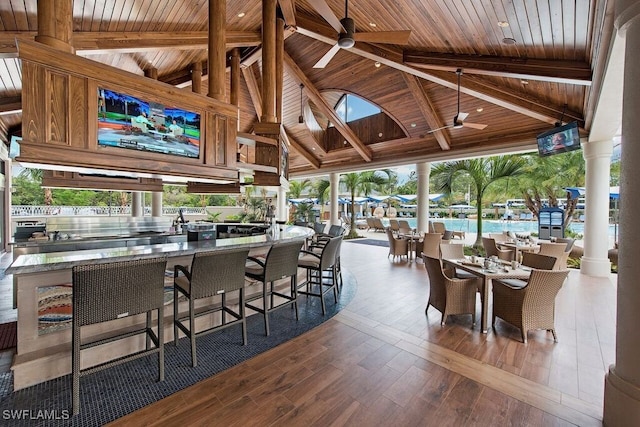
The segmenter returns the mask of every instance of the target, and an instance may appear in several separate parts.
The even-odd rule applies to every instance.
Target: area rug
[[[144,407],[255,356],[308,331],[329,319],[347,305],[354,297],[357,285],[354,277],[343,270],[344,283],[337,304],[332,297],[325,297],[327,314],[322,316],[319,298],[299,297],[299,321],[295,320],[294,310],[285,307],[270,314],[270,336],[265,336],[262,315],[253,315],[247,318],[248,345],[243,346],[240,325],[199,337],[197,341],[198,366],[192,369],[188,339],[182,338],[175,347],[172,343],[165,343],[165,381],[157,382],[157,355],[152,355],[122,364],[81,378],[81,413],[77,416],[71,417],[72,379],[69,375],[14,392],[12,384],[13,380],[11,371],[0,375],[0,426],[100,426]]]
[[[0,324],[0,350],[4,350],[10,348],[15,347],[17,343],[17,322],[13,321],[8,323]]]
[[[385,247],[389,247],[389,242],[386,240],[381,240],[364,238],[362,239],[353,239],[345,240],[345,242],[352,243],[371,245]]]

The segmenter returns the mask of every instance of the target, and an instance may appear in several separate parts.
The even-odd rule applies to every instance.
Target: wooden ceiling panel
[[[609,30],[605,2],[594,0],[523,0],[519,1],[469,0],[391,1],[355,0],[349,1],[349,15],[355,20],[356,32],[412,30],[406,47],[358,42],[352,50],[340,49],[323,70],[312,67],[332,47],[337,37],[335,30],[311,7],[309,0],[287,2],[290,20],[295,17],[298,32],[286,38],[285,50],[302,74],[332,107],[344,93],[351,93],[379,106],[407,133],[408,137],[392,141],[361,141],[371,152],[373,165],[404,160],[410,162],[443,154],[443,147],[429,131],[438,120],[445,126],[450,124],[457,110],[455,61],[473,61],[476,55],[504,64],[541,60],[544,67],[554,67],[553,60],[582,62],[585,69],[600,72],[604,68],[591,62],[601,57],[600,34]],[[73,25],[77,42],[84,41],[77,53],[99,62],[139,75],[150,67],[157,68],[160,79],[187,75],[193,62],[207,62],[206,46],[199,44],[208,29],[208,0],[102,0],[90,1],[74,0]],[[599,75],[587,76],[580,83],[563,74],[555,80],[539,71],[525,84],[508,68],[497,76],[485,67],[462,75],[461,110],[469,113],[468,122],[488,124],[483,131],[465,128],[440,131],[450,140],[451,151],[519,144],[531,145],[535,135],[559,120],[565,105],[567,113],[563,120],[583,119],[596,106],[590,105],[591,85],[598,86]],[[314,137],[323,131],[310,119],[300,127],[300,80],[284,71],[282,124],[293,139],[290,161],[293,176],[301,170],[368,166],[351,145],[326,153]],[[14,38],[33,38],[37,29],[37,0],[10,0],[0,2],[0,98],[15,101],[22,90],[20,62],[15,57]],[[246,32],[233,37],[233,44],[256,45],[255,35],[261,31],[261,0],[226,0],[227,31]],[[248,71],[253,77],[250,91],[245,78],[241,79],[239,125],[240,131],[249,132],[258,118],[251,92],[260,97],[259,61]],[[411,52],[447,56],[446,68],[411,68],[410,56],[403,64],[403,54]],[[338,19],[344,16],[344,0],[325,0]],[[153,44],[133,35],[163,32],[171,35]],[[7,112],[0,117],[3,128],[15,126],[21,116]],[[128,38],[126,46],[117,51],[118,41]],[[304,109],[308,109],[307,93],[303,92]],[[205,94],[208,80],[204,77],[202,86]],[[513,39],[515,44],[505,44],[502,39]],[[411,90],[422,89],[419,98]],[[498,26],[499,21],[507,22],[509,26]],[[374,65],[376,61],[383,63],[378,69]],[[425,106],[433,110],[429,113],[425,115]]]

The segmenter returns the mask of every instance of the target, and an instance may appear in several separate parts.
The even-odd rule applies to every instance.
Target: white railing
[[[55,215],[72,216],[108,216],[131,215],[131,206],[125,206],[57,206],[35,205],[15,205],[11,207],[11,217],[18,217],[51,216]],[[207,210],[203,207],[182,207],[183,214],[188,215],[207,215]],[[163,207],[162,216],[173,216],[178,215],[179,207],[168,207]],[[145,215],[150,215],[151,211],[151,207],[145,207]]]

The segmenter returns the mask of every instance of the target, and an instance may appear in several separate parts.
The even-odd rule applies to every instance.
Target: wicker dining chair
[[[553,270],[558,260],[554,257],[531,252],[523,252],[522,265],[533,269],[548,270]],[[494,279],[494,283],[499,282],[513,288],[520,288],[525,287],[529,279],[525,280],[512,278],[514,279]]]
[[[194,254],[190,268],[180,265],[174,266],[174,344],[177,345],[180,329],[190,340],[192,367],[197,367],[196,338],[203,335],[237,324],[241,324],[243,345],[247,343],[246,319],[244,307],[244,267],[248,254],[249,249],[237,249],[221,251],[199,252]],[[196,332],[195,319],[202,316],[213,314],[217,312],[222,312],[221,324],[216,324],[212,321],[213,326]],[[221,303],[196,311],[194,301],[220,295]],[[180,294],[188,299],[188,314],[180,317],[178,304]],[[238,296],[237,310],[230,305],[226,295],[235,292]],[[230,315],[233,320],[227,322],[225,314]],[[188,326],[183,322],[188,319]]]
[[[497,281],[493,283],[493,315],[492,324],[495,330],[495,322],[498,317],[520,329],[523,342],[527,344],[527,334],[529,330],[540,329],[551,331],[555,342],[557,342],[557,337],[555,329],[555,299],[568,274],[568,270],[542,270],[534,269],[526,286],[521,288],[513,288]]]
[[[393,233],[389,228],[386,231],[389,243],[389,252],[388,257],[393,256],[394,261],[398,257],[404,256],[408,257],[409,253],[409,242],[407,239],[399,238],[395,237]]]
[[[567,243],[538,242],[540,249],[538,252],[538,254],[551,256],[556,258],[556,262],[553,268],[555,270],[563,270],[567,268],[567,259],[570,252],[566,252]]]
[[[440,258],[440,246],[442,239],[442,235],[438,233],[425,233],[421,238],[416,244],[416,259],[421,258],[423,253],[430,257],[435,258]]]
[[[476,292],[480,278],[472,279],[466,279],[450,278],[445,275],[439,258],[434,258],[423,255],[423,259],[429,278],[429,297],[427,306],[424,314],[428,314],[429,307],[432,306],[442,313],[441,325],[445,325],[448,316],[458,314],[471,314],[473,326],[475,321]]]
[[[487,237],[482,237],[482,242],[484,250],[485,248],[486,257],[497,256],[499,259],[509,261],[513,260],[515,256],[514,250],[508,249],[501,249],[497,247],[495,239]]]
[[[156,258],[74,266],[72,270],[72,284],[73,288],[72,299],[72,406],[73,414],[77,415],[80,410],[80,377],[153,353],[158,353],[158,381],[164,381],[164,282],[166,263],[166,257]],[[88,368],[81,369],[81,351],[117,340],[131,337],[140,334],[146,334],[146,349]],[[81,327],[110,321],[139,314],[146,314],[146,322],[144,326],[118,334],[91,341],[82,342]],[[152,313],[156,311],[157,335],[153,330]]]
[[[265,335],[270,335],[269,313],[285,306],[292,305],[295,310],[296,320],[298,320],[297,289],[298,256],[303,244],[302,240],[276,244],[272,246],[264,259],[249,256],[244,267],[245,274],[248,278],[262,283],[262,292],[248,298],[245,306],[263,315],[265,327]],[[284,290],[279,291],[275,287],[275,281],[289,277],[289,293]],[[278,297],[282,300],[277,305],[274,297]],[[261,300],[261,306],[257,306],[256,300]]]

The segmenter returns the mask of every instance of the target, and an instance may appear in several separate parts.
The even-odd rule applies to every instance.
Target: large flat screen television
[[[580,149],[580,140],[577,122],[572,122],[565,125],[556,127],[549,131],[543,133],[537,136],[537,143],[539,156],[543,157],[575,150]]]
[[[193,112],[153,102],[146,101],[130,95],[120,93],[99,87],[98,92],[98,147],[113,147],[193,158],[199,158],[200,152],[200,114]]]

